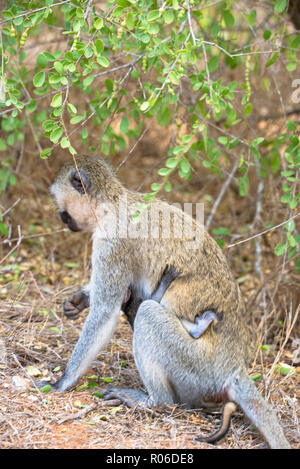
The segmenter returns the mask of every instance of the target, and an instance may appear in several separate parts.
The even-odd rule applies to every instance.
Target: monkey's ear
[[[79,172],[75,169],[73,169],[70,175],[70,182],[73,188],[79,192],[81,194],[83,194],[88,193],[91,186],[91,181],[88,175],[81,169],[80,168]]]

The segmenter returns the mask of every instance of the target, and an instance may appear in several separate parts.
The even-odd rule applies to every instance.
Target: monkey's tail
[[[222,421],[219,429],[215,432],[210,435],[206,436],[201,436],[196,438],[196,441],[198,441],[210,443],[214,443],[218,441],[223,438],[229,429],[232,414],[236,409],[236,405],[233,401],[229,401],[224,405],[223,412]]]
[[[275,413],[258,391],[252,379],[248,375],[244,373],[234,378],[228,389],[228,395],[229,399],[239,404],[247,416],[263,435],[271,448],[276,449],[287,449],[291,447],[286,439],[282,429]]]

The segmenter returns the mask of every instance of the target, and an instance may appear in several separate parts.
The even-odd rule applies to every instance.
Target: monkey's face
[[[85,173],[80,170],[80,174],[73,168],[66,171],[63,169],[59,174],[55,181],[50,188],[50,192],[55,198],[58,206],[61,219],[63,223],[67,225],[70,230],[75,232],[82,231],[94,231],[97,224],[96,202],[88,193],[91,184],[89,179]]]

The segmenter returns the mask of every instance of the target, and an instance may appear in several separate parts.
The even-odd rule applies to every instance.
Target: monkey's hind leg
[[[164,351],[158,332],[160,325],[156,323],[156,319],[165,310],[160,304],[153,300],[145,300],[140,306],[137,313],[134,325],[133,338],[133,350],[135,362],[143,382],[148,392],[148,395],[140,391],[124,388],[109,388],[104,391],[104,398],[107,399],[117,398],[130,407],[140,406],[149,408],[159,405],[173,405],[179,400],[175,398],[174,389],[167,376],[167,367],[164,366]]]
[[[220,428],[215,432],[207,436],[201,436],[194,439],[198,441],[210,443],[214,443],[218,441],[223,438],[228,431],[230,426],[231,417],[233,413],[236,409],[236,406],[234,402],[229,401],[224,405],[223,412],[222,420]]]

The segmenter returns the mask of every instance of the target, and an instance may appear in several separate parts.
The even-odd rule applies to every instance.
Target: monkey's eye
[[[89,178],[86,173],[82,170],[80,170],[80,175],[75,169],[70,176],[70,180],[71,184],[75,190],[76,190],[81,194],[85,194],[90,189],[91,183],[90,179]]]

